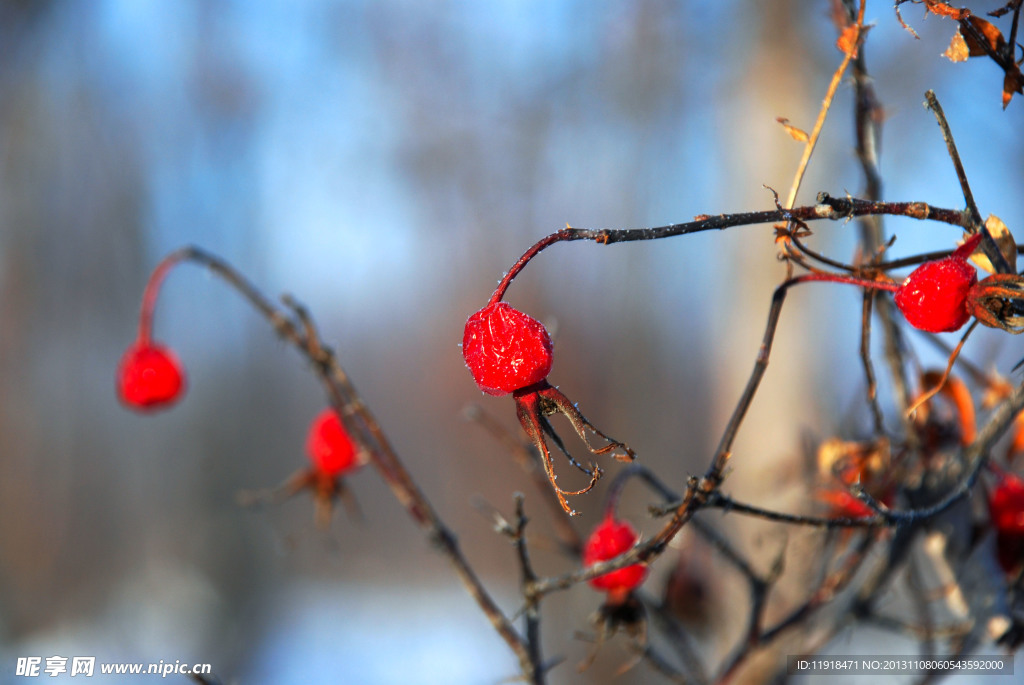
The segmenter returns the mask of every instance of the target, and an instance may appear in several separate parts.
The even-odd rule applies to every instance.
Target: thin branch
[[[983,243],[983,249],[998,273],[1011,273],[1012,269],[985,225],[975,201],[967,179],[965,171],[949,126],[939,101],[932,90],[925,92],[926,105],[933,113],[938,123],[950,157],[957,175],[971,220],[970,232],[982,232],[985,237]]]
[[[352,384],[331,350],[321,344],[313,322],[307,311],[295,302],[289,301],[299,324],[287,317],[246,279],[225,261],[196,247],[185,247],[169,255],[157,268],[158,277],[162,279],[170,266],[178,262],[191,261],[206,267],[222,278],[267,319],[279,336],[294,347],[310,361],[324,384],[334,408],[346,427],[355,435],[365,436],[371,461],[398,500],[417,524],[449,560],[463,584],[501,637],[516,655],[525,676],[532,682],[540,682],[529,648],[491,597],[462,553],[455,537],[438,515],[405,468],[376,419]],[[148,305],[150,315],[155,297],[148,287],[143,302],[144,316]]]
[[[490,302],[501,301],[511,283],[532,259],[551,246],[563,242],[586,240],[602,245],[617,243],[660,239],[734,227],[778,222],[827,220],[842,221],[856,217],[880,215],[889,215],[940,222],[964,228],[970,226],[970,216],[959,210],[939,208],[920,202],[893,202],[871,201],[854,198],[837,198],[823,192],[817,195],[817,204],[789,209],[782,209],[711,216],[703,215],[696,217],[693,221],[657,227],[629,229],[592,229],[568,227],[544,237],[526,251],[505,275],[492,295]]]
[[[844,74],[853,56],[857,53],[863,36],[865,32],[863,23],[865,7],[865,0],[861,0],[859,12],[856,20],[854,36],[839,67],[834,72],[821,106],[814,127],[809,135],[785,204],[785,208],[792,208],[794,204],[804,175],[812,155],[831,106],[832,101]]]

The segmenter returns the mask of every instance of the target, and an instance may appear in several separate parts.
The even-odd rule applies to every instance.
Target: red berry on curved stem
[[[161,345],[146,341],[138,341],[126,351],[119,364],[117,379],[118,394],[124,404],[139,411],[153,411],[168,407],[176,402],[181,396],[185,387],[185,377],[181,364],[173,353],[167,348]]]
[[[594,530],[586,542],[583,553],[584,566],[591,566],[599,562],[606,561],[618,556],[632,548],[636,543],[638,535],[629,523],[618,521],[609,513]],[[634,589],[642,583],[648,572],[648,568],[642,564],[635,564],[593,578],[588,581],[593,588],[611,593],[622,594]]]
[[[503,302],[494,302],[476,312],[468,319],[464,329],[463,352],[465,362],[478,386],[484,392],[498,397],[540,382],[546,378],[552,366],[552,342],[544,326],[538,321]]]
[[[897,289],[895,295],[895,303],[909,323],[917,329],[929,332],[948,332],[957,330],[970,319],[971,313],[968,304],[968,293],[978,280],[976,271],[966,260],[982,238],[982,234],[975,234],[951,255],[943,259],[927,262],[915,269]]]
[[[333,477],[353,469],[356,465],[356,447],[333,409],[327,408],[315,417],[310,426],[306,445],[308,454],[315,469],[322,474]]]

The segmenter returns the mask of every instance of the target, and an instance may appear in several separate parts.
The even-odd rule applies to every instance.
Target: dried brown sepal
[[[1024,278],[1015,274],[993,274],[974,285],[968,294],[968,305],[973,315],[985,326],[1001,329],[1013,334],[1024,333],[1024,315],[1018,313],[1020,304],[1024,304]]]
[[[558,413],[566,417],[590,453],[596,455],[610,454],[620,461],[634,461],[635,453],[626,444],[612,439],[591,424],[565,395],[544,380],[534,385],[515,391],[513,397],[516,403],[517,416],[528,438],[538,451],[546,474],[564,511],[571,516],[578,514],[569,505],[566,497],[585,494],[592,489],[603,474],[602,469],[595,462],[586,467],[573,458],[566,448],[561,438],[554,430],[547,418]],[[587,486],[578,490],[565,490],[558,485],[551,454],[546,437],[551,439],[572,465],[590,477],[590,481]],[[608,444],[598,447],[592,445],[588,433],[592,433]]]

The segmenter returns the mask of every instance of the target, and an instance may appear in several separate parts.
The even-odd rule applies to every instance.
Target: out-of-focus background
[[[141,417],[117,405],[113,370],[133,334],[147,272],[170,250],[192,242],[231,261],[268,295],[291,293],[308,306],[405,460],[507,613],[518,607],[514,552],[472,505],[476,497],[510,513],[513,490],[526,491],[538,572],[555,575],[572,567],[543,544],[549,516],[499,443],[462,418],[462,407],[476,402],[514,429],[512,401],[481,396],[463,366],[458,345],[466,317],[483,304],[503,271],[537,238],[565,225],[621,228],[666,224],[705,214],[771,208],[767,184],[785,194],[801,151],[774,118],[809,129],[838,60],[829,2],[491,1],[210,2],[85,0],[0,1],[0,674],[10,683],[17,656],[96,656],[99,662],[208,662],[224,683],[493,683],[516,673],[516,663],[450,571],[370,469],[350,479],[363,520],[337,515],[329,532],[316,530],[307,496],[258,512],[235,505],[238,490],[273,486],[304,465],[305,427],[326,400],[305,364],[223,283],[191,265],[173,271],[160,298],[155,335],[176,349],[189,370],[189,396],[170,412]],[[645,244],[556,246],[529,265],[507,297],[556,331],[555,381],[601,429],[632,444],[643,461],[677,487],[704,467],[755,358],[773,285],[782,277],[769,225]],[[984,59],[954,65],[941,57],[954,25],[904,6],[920,40],[900,29],[888,2],[869,2],[868,66],[886,113],[881,155],[885,198],[962,207],[959,186],[922,93],[932,87],[946,108],[982,213],[997,213],[1014,230],[1023,224],[1021,101],[1000,110],[1001,73]],[[735,495],[761,504],[800,502],[791,492],[807,441],[867,428],[856,344],[861,298],[842,286],[822,286],[791,297],[762,393],[737,443],[730,486]],[[545,653],[566,658],[552,682],[604,682],[630,656],[613,642],[583,676],[574,671],[590,646],[577,638],[601,597],[580,586],[545,604]],[[851,90],[843,86],[804,184],[800,204],[819,191],[860,193],[864,184],[853,154]],[[744,601],[707,579],[715,609],[703,631],[707,658],[719,657]],[[896,255],[949,247],[958,234],[938,225],[889,220]],[[854,225],[815,225],[814,246],[843,260],[853,256]],[[969,355],[1007,367],[1021,352],[980,335]],[[647,492],[629,489],[622,510],[648,533]],[[582,532],[594,524],[602,508],[600,491],[575,501]],[[778,541],[752,527],[750,549],[775,549]],[[655,565],[649,587],[658,594],[672,554]],[[641,664],[628,674],[629,682],[660,682]]]

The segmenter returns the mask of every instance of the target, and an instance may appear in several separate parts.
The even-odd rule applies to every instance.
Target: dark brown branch
[[[960,210],[937,208],[921,202],[892,202],[870,201],[853,198],[835,198],[826,193],[818,193],[817,204],[794,208],[711,216],[703,215],[692,221],[658,227],[630,229],[589,229],[568,227],[544,237],[528,249],[504,276],[491,298],[490,302],[497,302],[503,298],[508,287],[528,263],[542,251],[557,243],[583,240],[592,241],[602,245],[617,243],[661,239],[712,230],[720,230],[739,226],[793,221],[846,220],[855,217],[881,215],[902,216],[915,219],[936,221],[965,228],[970,225],[970,217]]]
[[[196,247],[185,247],[169,255],[161,264],[191,261],[206,267],[222,278],[268,320],[279,336],[295,348],[311,362],[324,384],[333,407],[346,427],[354,435],[360,436],[369,449],[370,460],[404,508],[428,537],[449,560],[463,584],[501,637],[516,655],[525,676],[532,682],[540,682],[537,669],[527,645],[491,597],[462,553],[455,537],[436,513],[425,496],[419,489],[397,455],[375,417],[363,401],[331,350],[321,345],[312,320],[304,308],[291,301],[291,306],[298,319],[298,324],[285,315],[228,263]]]
[[[953,164],[965,199],[967,210],[971,219],[970,233],[982,232],[985,237],[982,244],[984,252],[998,273],[1011,273],[1012,269],[985,225],[975,201],[960,157],[953,138],[952,133],[941,106],[933,91],[929,90],[925,93],[927,107],[932,111],[940,127],[944,141]]]

